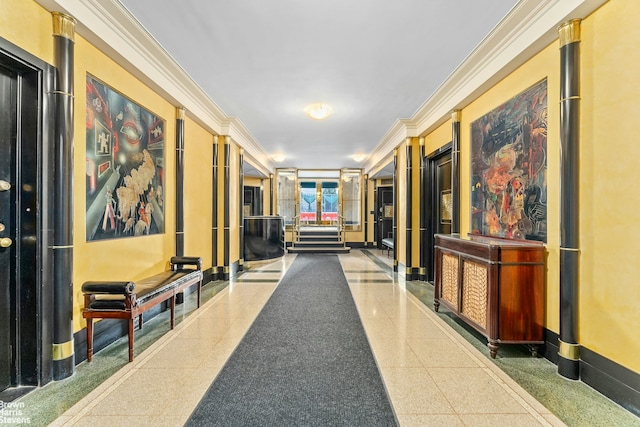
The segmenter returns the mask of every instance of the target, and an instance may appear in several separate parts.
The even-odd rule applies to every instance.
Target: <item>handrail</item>
[[[296,215],[293,219],[292,240],[292,246],[294,246],[295,242],[299,242],[300,236],[300,215]]]

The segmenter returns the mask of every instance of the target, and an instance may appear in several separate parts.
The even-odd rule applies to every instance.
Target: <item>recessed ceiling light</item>
[[[367,156],[366,154],[358,153],[360,154],[355,154],[351,156],[352,159],[357,162],[362,162]]]
[[[274,154],[273,153],[272,158],[275,162],[283,162],[285,159],[285,155],[283,154]]]
[[[327,118],[331,114],[333,110],[329,105],[322,103],[314,103],[308,105],[304,110],[306,115],[313,119],[317,120],[321,120]]]

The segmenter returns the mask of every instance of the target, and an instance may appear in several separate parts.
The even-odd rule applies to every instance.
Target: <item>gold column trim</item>
[[[419,140],[419,144],[421,147],[425,145],[425,139],[424,137],[420,137]]]
[[[52,357],[54,361],[64,360],[74,355],[74,339],[71,340],[64,343],[55,344],[55,342],[52,346]]]
[[[571,43],[578,42],[581,40],[581,19],[574,19],[563,24],[558,28],[560,47],[564,46]]]
[[[53,22],[53,36],[61,36],[66,38],[72,41],[75,41],[75,28],[76,20],[72,17],[68,15],[64,14],[60,12],[52,12]]]
[[[185,120],[186,114],[186,109],[182,107],[176,107],[176,118],[179,120]]]
[[[558,354],[565,359],[575,361],[580,360],[580,348],[579,344],[574,344],[566,343],[560,340],[559,341],[559,349]]]
[[[406,137],[405,140],[405,142],[407,146],[411,146],[412,144],[412,138],[410,137]]]
[[[426,275],[426,267],[420,267],[419,270],[419,274],[422,275]]]
[[[451,118],[452,122],[457,123],[459,123],[461,120],[461,110],[453,110],[451,114]]]

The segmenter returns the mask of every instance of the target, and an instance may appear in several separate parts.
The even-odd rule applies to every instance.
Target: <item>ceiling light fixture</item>
[[[358,153],[360,154],[355,154],[350,157],[356,162],[362,162],[367,156],[366,154]]]
[[[322,120],[328,117],[332,113],[333,109],[329,105],[322,103],[313,103],[305,107],[304,111],[307,116],[313,119],[318,120]]]
[[[274,161],[279,163],[284,161],[285,159],[285,155],[283,154],[274,154],[273,153],[272,158]]]

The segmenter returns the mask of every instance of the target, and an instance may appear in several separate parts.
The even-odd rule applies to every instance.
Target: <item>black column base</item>
[[[70,377],[74,374],[75,370],[75,359],[74,355],[72,355],[66,359],[58,360],[54,360],[52,368],[53,368],[53,380],[56,381],[62,380]]]
[[[563,357],[559,354],[558,361],[558,374],[568,379],[575,380],[580,380],[580,360],[570,360]]]

